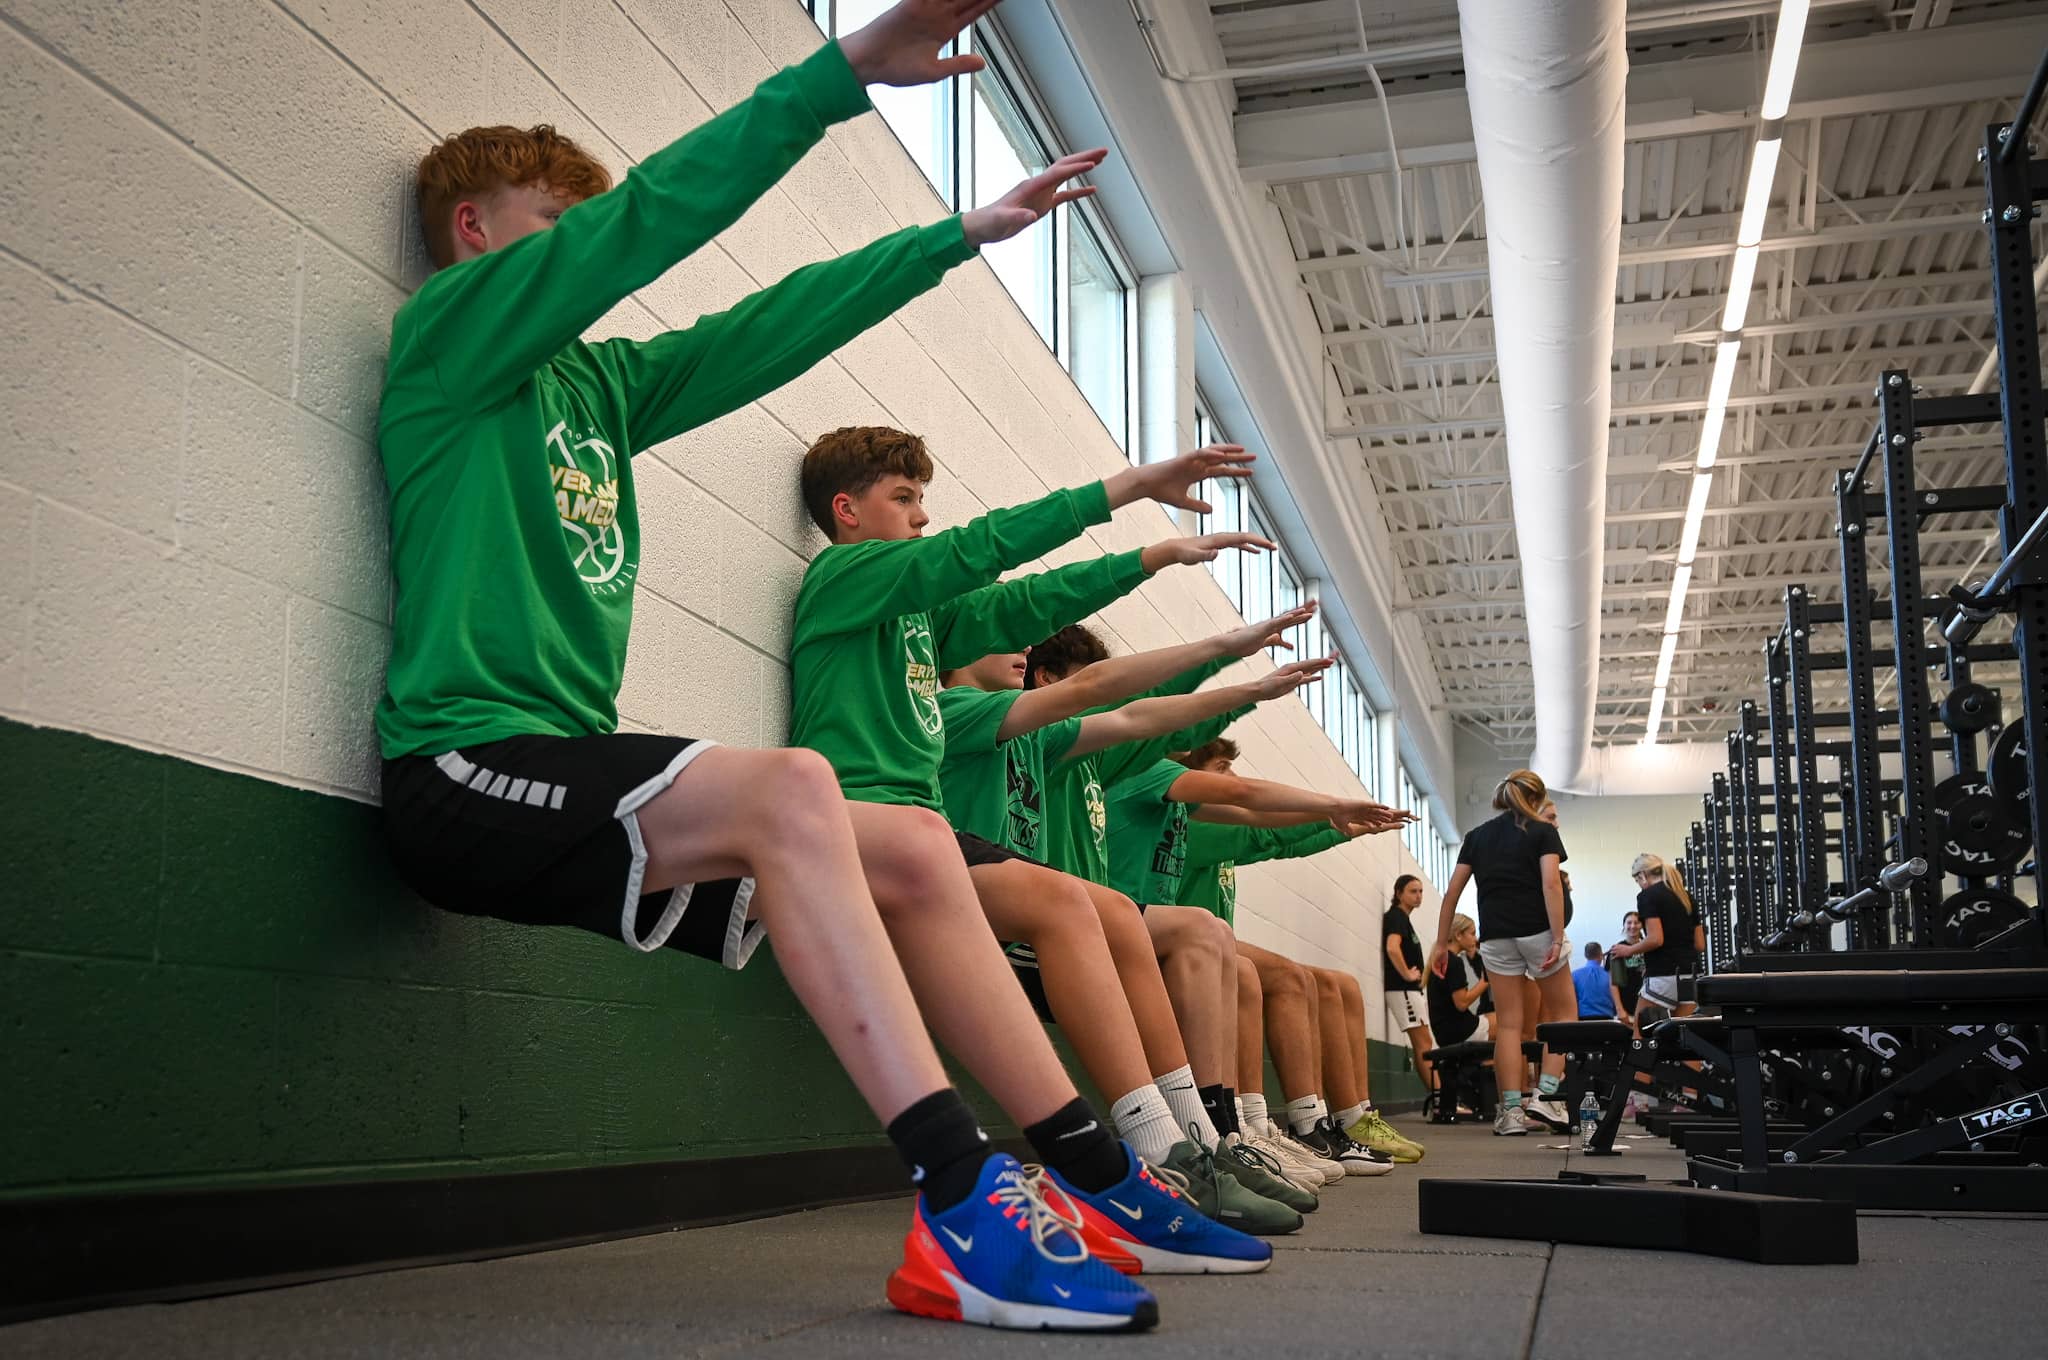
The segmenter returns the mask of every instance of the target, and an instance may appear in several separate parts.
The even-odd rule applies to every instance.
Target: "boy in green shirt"
[[[1201,1180],[1215,1179],[1202,1157],[1217,1150],[1218,1136],[1200,1102],[1180,1027],[1198,1018],[1177,1018],[1161,969],[1178,963],[1155,948],[1134,902],[1112,890],[1048,868],[1038,860],[1045,761],[1087,754],[1103,746],[1168,734],[1201,720],[1291,692],[1327,668],[1327,661],[1292,663],[1249,683],[1192,695],[1151,698],[1104,710],[1105,705],[1210,659],[1246,656],[1280,641],[1286,629],[1307,618],[1307,610],[1191,644],[1105,661],[1055,685],[1023,691],[1024,653],[994,654],[948,674],[939,700],[948,725],[940,780],[947,813],[957,831],[1014,852],[1010,862],[977,863],[969,868],[983,901],[1004,900],[1042,919],[1041,931],[1084,926],[1087,915],[1097,919],[1161,1098],[1174,1115],[1172,1128],[1159,1130],[1167,1166]],[[1007,948],[1024,989],[1043,1018],[1063,1023],[1086,1058],[1090,1047],[1089,1018],[1073,1009],[1096,999],[1076,990],[1060,959],[1041,960],[1031,944],[1020,940]],[[1262,1166],[1226,1164],[1224,1169],[1253,1193],[1307,1213],[1316,1199],[1269,1175]],[[1212,975],[1230,958],[1228,933],[1212,920],[1214,939],[1206,956],[1193,961]]]
[[[378,434],[390,497],[394,632],[385,693],[377,708],[386,839],[403,878],[437,907],[525,924],[583,927],[647,952],[666,946],[738,968],[771,930],[783,973],[882,1122],[922,1191],[889,1299],[908,1311],[1003,1326],[1139,1330],[1157,1321],[1156,1301],[1090,1256],[1015,1159],[989,1153],[972,1111],[950,1086],[865,883],[853,832],[827,764],[808,751],[742,751],[680,736],[615,733],[640,543],[630,456],[770,392],[938,281],[945,270],[1038,220],[1101,155],[1069,158],[992,205],[802,270],[723,313],[645,342],[579,339],[605,312],[728,227],[837,122],[869,110],[865,84],[916,85],[976,70],[981,59],[938,55],[994,0],[905,0],[867,27],[769,79],[750,98],[647,159],[615,190],[604,168],[552,128],[476,128],[445,140],[419,166],[420,215],[437,271],[395,315]],[[973,1237],[1010,1240],[1026,1224],[1047,1251],[969,1251]]]
[[[1331,1119],[1351,1141],[1396,1163],[1420,1160],[1423,1146],[1398,1134],[1371,1102],[1362,990],[1351,972],[1309,966],[1239,939],[1239,1023],[1237,1073],[1241,1083],[1240,1121],[1272,1139],[1263,1091],[1263,1033],[1272,1030],[1275,1062],[1289,1106],[1289,1123],[1298,1121],[1308,1132],[1299,1145],[1326,1159],[1339,1148],[1334,1140],[1316,1133],[1322,1121],[1321,1091],[1329,1091],[1339,1107]],[[1201,818],[1189,822],[1184,901],[1217,902],[1217,910],[1235,915],[1235,864],[1312,855],[1347,842],[1357,831],[1267,814],[1234,813],[1230,824]],[[1238,746],[1225,736],[1174,757],[1186,769],[1233,776]],[[1384,1162],[1333,1158],[1345,1171],[1365,1175],[1384,1168]]]
[[[1170,564],[1205,562],[1222,550],[1272,545],[1243,533],[1174,540],[1010,581],[999,575],[1058,548],[1133,500],[1196,508],[1189,488],[1211,476],[1242,477],[1252,456],[1233,446],[1211,447],[988,514],[959,527],[925,537],[924,491],[936,468],[919,437],[887,427],[851,427],[824,434],[806,452],[800,480],[805,507],[830,542],[812,561],[797,598],[792,638],[792,739],[824,754],[838,775],[872,891],[916,993],[972,996],[972,1006],[926,1011],[939,1037],[1024,1125],[1025,1134],[1089,1226],[1121,1229],[1091,1237],[1091,1246],[1128,1252],[1150,1270],[1233,1271],[1263,1269],[1271,1248],[1167,1202],[1144,1208],[1146,1161],[1164,1162],[1179,1135],[1150,1071],[1099,926],[1088,911],[1056,910],[1043,896],[1005,891],[1013,875],[984,872],[1017,861],[1016,854],[976,837],[956,836],[944,822],[939,777],[945,738],[939,675],[1095,611]],[[1075,1092],[996,942],[996,936],[1033,942],[1073,990],[1071,1035],[1101,1090],[1114,1098],[1111,1119],[1142,1156],[1125,1150]],[[1234,1186],[1195,1185],[1203,1211],[1231,1212],[1216,1196]],[[969,928],[961,905],[978,906],[986,919]],[[950,912],[941,923],[929,920],[935,901]]]

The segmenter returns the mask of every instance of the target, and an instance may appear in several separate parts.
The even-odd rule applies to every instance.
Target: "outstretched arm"
[[[1439,917],[1430,963],[1430,971],[1439,977],[1444,977],[1448,962],[1451,920],[1458,902],[1471,876],[1470,864],[1460,861],[1455,867],[1442,895]]]
[[[990,8],[995,0],[905,0],[866,28],[765,80],[747,100],[688,133],[632,170],[617,188],[565,209],[556,225],[434,275],[400,313],[393,337],[394,352],[412,348],[431,370],[444,399],[472,410],[493,406],[627,295],[647,284],[731,225],[821,139],[827,126],[871,109],[863,87],[868,84],[916,85],[981,68],[980,57],[939,58],[939,50]]]
[[[1077,715],[1109,711],[1133,695],[1150,691],[1211,662],[1245,658],[1268,646],[1291,647],[1284,639],[1285,632],[1313,615],[1314,602],[1260,623],[1247,625],[1195,642],[1093,662],[1059,681],[1024,692],[1013,706],[1003,739]],[[1100,748],[1091,746],[1077,754]]]
[[[1112,711],[1085,717],[1072,754],[1085,755],[1107,747],[1161,736],[1213,717],[1286,694],[1318,678],[1335,658],[1325,658],[1289,663],[1248,684],[1199,691],[1195,694],[1139,700]]]

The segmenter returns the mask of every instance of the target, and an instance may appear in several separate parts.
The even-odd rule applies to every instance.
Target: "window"
[[[982,256],[1083,393],[1120,448],[1134,457],[1137,425],[1133,380],[1136,344],[1135,274],[1093,203],[1064,205],[1014,239],[984,248]],[[987,205],[1056,158],[1062,145],[1052,121],[1033,93],[1016,59],[989,22],[971,28],[951,50],[972,50],[987,59],[983,72],[913,89],[870,87],[870,98],[945,203],[957,211]],[[856,30],[889,8],[895,0],[809,0],[809,10],[823,31],[837,38]]]

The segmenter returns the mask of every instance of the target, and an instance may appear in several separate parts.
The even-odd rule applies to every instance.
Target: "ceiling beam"
[[[1789,110],[1789,121],[1893,111],[1969,101],[2019,97],[2040,49],[2048,45],[2048,15],[2031,16],[1924,31],[1877,34],[1830,42],[1809,40],[1799,70],[1798,97]],[[1233,121],[1240,173],[1247,182],[1273,184],[1384,172],[1392,167],[1385,120],[1360,108],[1374,93],[1361,82],[1359,99],[1240,114]],[[1638,141],[1748,129],[1753,125],[1761,80],[1755,53],[1638,63],[1630,72],[1625,137]],[[1449,165],[1475,161],[1469,104],[1462,88],[1399,96],[1386,101],[1402,166]]]

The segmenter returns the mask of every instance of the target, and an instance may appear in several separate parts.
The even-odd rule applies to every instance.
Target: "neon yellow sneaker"
[[[1377,1108],[1368,1111],[1346,1130],[1347,1135],[1356,1142],[1387,1155],[1397,1162],[1405,1164],[1419,1162],[1427,1151],[1422,1145],[1400,1134],[1384,1117]]]

